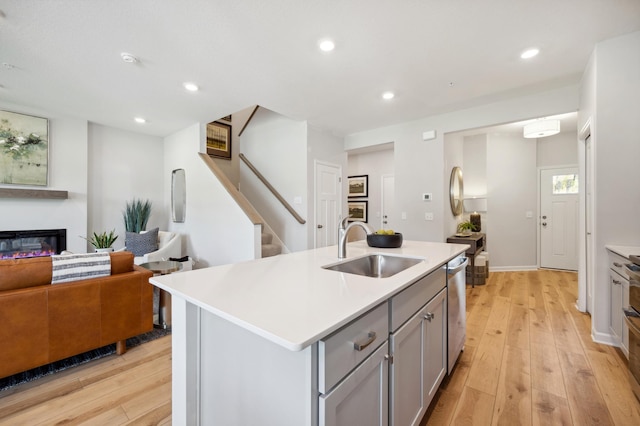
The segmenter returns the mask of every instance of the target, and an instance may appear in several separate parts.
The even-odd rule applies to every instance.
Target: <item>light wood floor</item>
[[[423,423],[429,425],[593,425],[640,425],[640,405],[633,396],[628,383],[624,356],[616,348],[592,343],[590,336],[590,317],[573,309],[577,294],[576,274],[553,271],[492,273],[486,285],[467,289],[467,313],[468,327],[466,347],[452,376],[444,383]],[[0,425],[51,425],[55,424],[120,425],[171,425],[171,337],[167,336],[132,349],[122,356],[112,356],[0,393]]]
[[[467,289],[467,339],[465,349],[453,374],[441,387],[423,423],[433,425],[640,425],[640,405],[633,395],[627,380],[626,358],[617,348],[593,343],[590,336],[591,320],[589,315],[578,312],[574,307],[577,296],[577,273],[539,270],[534,272],[512,272],[492,273],[486,285]]]

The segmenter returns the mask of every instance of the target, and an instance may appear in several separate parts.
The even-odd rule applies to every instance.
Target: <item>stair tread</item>
[[[280,245],[274,244],[262,244],[262,258],[274,256],[282,253],[282,248]]]

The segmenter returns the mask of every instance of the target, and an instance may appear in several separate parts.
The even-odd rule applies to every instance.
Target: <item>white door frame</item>
[[[583,182],[581,179],[579,165],[572,164],[570,165],[546,166],[538,167],[537,190],[537,264],[537,268],[541,267],[542,250],[541,243],[541,217],[542,211],[541,200],[542,196],[541,179],[543,170],[548,170],[568,168],[578,168],[579,178],[579,199],[580,201],[583,191]],[[580,258],[580,241],[578,237],[578,255]],[[579,225],[577,233],[580,234],[582,228]],[[578,213],[578,220],[580,220],[580,213]]]
[[[593,190],[595,181],[594,180],[595,158],[594,154],[595,148],[595,139],[592,135],[592,119],[590,116],[585,124],[579,132],[578,137],[579,171],[579,179],[585,191],[580,191],[579,222],[579,236],[578,297],[576,304],[577,309],[582,312],[589,312],[593,313],[593,300],[588,295],[593,293],[593,281],[595,270],[593,263],[586,260],[593,259],[593,242],[596,238],[596,228],[593,226],[595,222],[595,199],[596,195]],[[586,195],[587,189],[585,184],[589,181],[592,189],[589,199],[591,216],[588,218],[589,222],[587,224],[586,209],[587,200]],[[591,148],[589,151],[589,160],[590,170],[586,170],[587,159],[586,140],[590,137]],[[590,240],[593,241],[591,245],[587,246],[587,231],[591,230]],[[588,171],[589,175],[585,176]]]
[[[317,232],[318,220],[317,216],[318,196],[316,189],[317,189],[317,171],[318,165],[323,165],[329,167],[333,167],[338,169],[340,183],[339,187],[338,204],[338,217],[336,220],[336,225],[342,218],[342,214],[343,210],[342,199],[344,181],[343,180],[343,171],[341,165],[327,162],[315,159],[314,162],[314,184],[313,188],[314,193],[313,214],[314,219],[312,227],[314,248],[317,248]]]
[[[382,174],[380,178],[381,191],[380,192],[380,206],[381,206],[380,210],[381,214],[380,221],[380,229],[389,229],[384,223],[384,215],[386,208],[384,201],[385,198],[384,181],[386,178],[393,177],[395,182],[395,174],[390,173],[386,174]],[[394,184],[394,199],[395,197],[395,183]]]

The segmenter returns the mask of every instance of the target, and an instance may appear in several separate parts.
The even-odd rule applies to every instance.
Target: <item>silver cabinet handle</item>
[[[363,342],[354,342],[354,349],[358,351],[361,351],[371,344],[376,338],[376,333],[372,331],[368,333],[367,339]]]
[[[424,319],[429,321],[430,323],[433,318],[434,320],[435,314],[428,312],[424,315]]]
[[[616,267],[621,268],[623,265],[617,262],[613,262],[613,265]]]
[[[318,230],[319,229],[322,229],[323,227],[323,225],[317,225]]]

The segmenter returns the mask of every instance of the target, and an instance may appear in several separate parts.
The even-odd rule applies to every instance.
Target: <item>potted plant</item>
[[[144,201],[140,200],[134,199],[130,202],[127,202],[123,213],[123,217],[125,225],[125,231],[139,233],[142,231],[146,230],[147,223],[150,216],[152,203],[149,199]]]
[[[457,229],[458,234],[470,235],[471,233],[476,231],[476,228],[474,224],[468,220],[462,222],[458,224]]]
[[[115,229],[107,233],[106,231],[99,234],[94,232],[91,239],[82,237],[94,246],[96,252],[108,252],[113,251],[112,244],[116,241],[118,237],[115,233]]]

